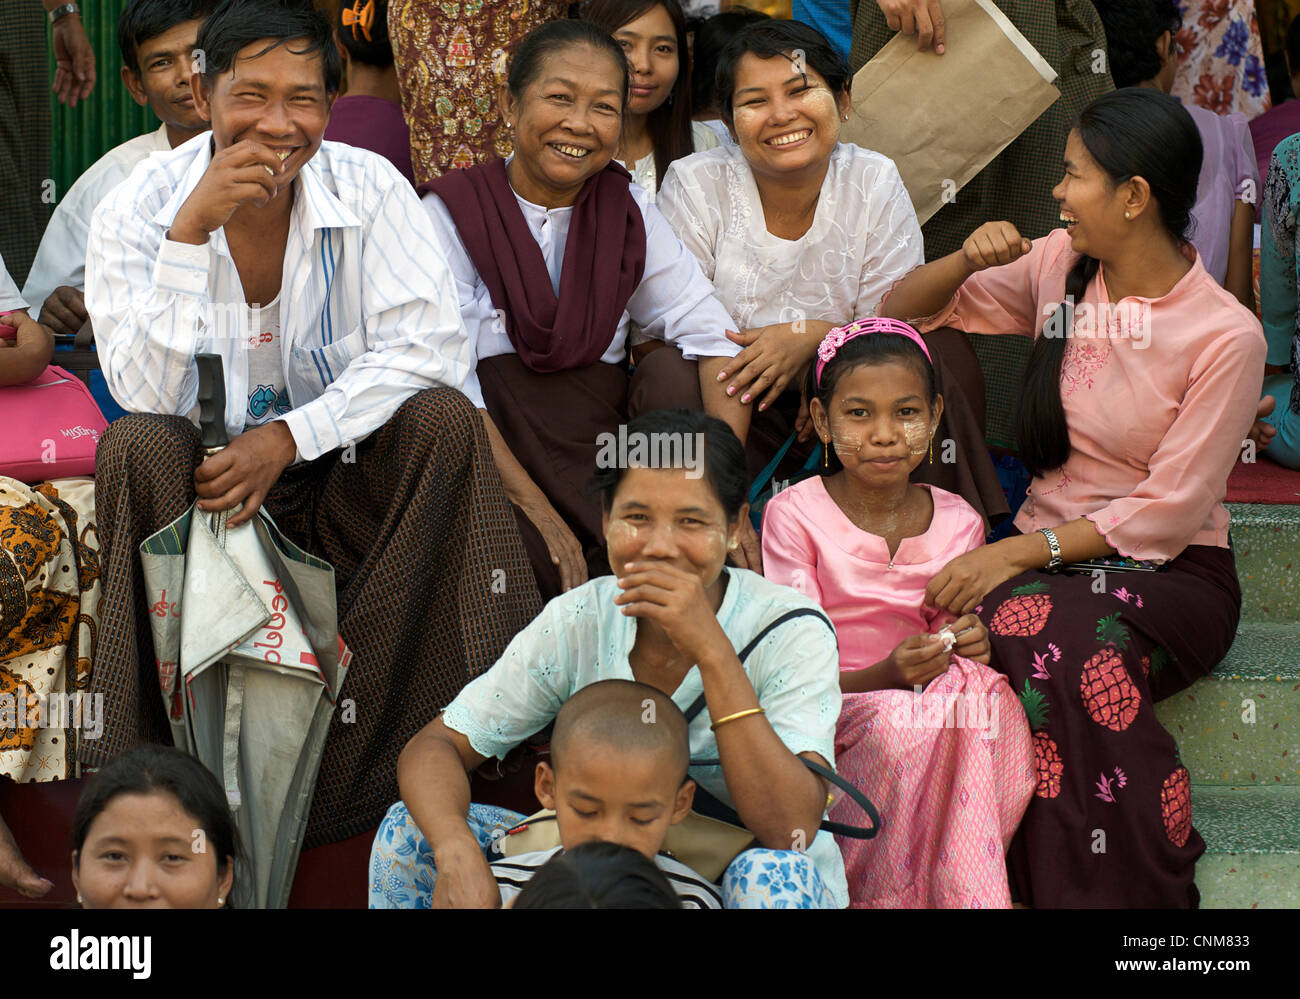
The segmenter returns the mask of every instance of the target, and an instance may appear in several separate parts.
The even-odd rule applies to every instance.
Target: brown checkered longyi
[[[331,563],[336,571],[340,633],[355,654],[339,700],[355,703],[355,721],[348,723],[336,712],[326,743],[306,836],[307,849],[373,829],[398,793],[395,762],[406,741],[453,699],[466,682],[492,665],[514,635],[540,611],[541,600],[478,413],[460,392],[437,387],[413,395],[382,428],[357,446],[287,470],[266,499],[265,508],[290,540]],[[95,768],[136,743],[171,741],[159,685],[138,554],[140,541],[181,514],[194,501],[193,472],[200,457],[198,431],[178,416],[130,415],[113,423],[98,445],[96,502],[103,556],[104,592],[92,690],[105,694],[103,737],[82,746],[82,765]]]

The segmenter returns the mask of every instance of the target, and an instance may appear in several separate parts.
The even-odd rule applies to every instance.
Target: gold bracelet
[[[757,707],[737,712],[719,719],[711,724],[710,729],[716,731],[718,727],[724,724],[747,716],[765,713],[765,708],[761,707]]]

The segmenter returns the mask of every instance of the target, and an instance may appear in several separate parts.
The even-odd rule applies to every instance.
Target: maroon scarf
[[[503,159],[465,169],[453,169],[420,187],[420,192],[432,191],[442,199],[477,271],[489,291],[494,306],[505,313],[507,334],[521,359],[532,371],[553,372],[595,364],[609,347],[627,302],[642,280],[646,256],[646,233],[642,212],[629,190],[630,173],[613,161],[585,183],[575,202],[562,263],[558,301],[553,291],[546,263],[509,183]]]

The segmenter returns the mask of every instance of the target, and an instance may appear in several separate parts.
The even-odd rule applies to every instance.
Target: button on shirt
[[[601,361],[617,365],[625,359],[629,322],[636,322],[648,339],[660,339],[679,348],[687,361],[701,357],[734,356],[742,349],[724,336],[726,330],[736,328],[693,256],[682,244],[646,192],[633,183],[628,187],[643,213],[647,239],[646,260],[641,283],[633,293]],[[459,295],[461,312],[477,360],[516,352],[505,327],[505,314],[494,306],[489,290],[476,271],[447,208],[436,194],[429,193],[422,199],[440,243],[445,245]],[[514,195],[545,260],[554,293],[558,295],[563,260],[573,207],[547,209]],[[463,390],[478,408],[486,408],[476,374],[472,372]]]
[[[408,181],[381,155],[325,141],[293,182],[294,200],[280,286],[281,358],[291,410],[283,418],[292,432],[300,460],[310,460],[362,438],[382,426],[412,393],[439,385],[461,389],[470,370],[470,349],[444,252]],[[129,411],[184,415],[196,406],[198,381],[194,354],[211,351],[222,356],[226,385],[226,426],[232,438],[246,429],[249,394],[246,298],[222,228],[213,232],[205,245],[169,241],[165,235],[212,160],[211,139],[203,134],[166,155],[148,158],[95,210],[87,259],[86,306],[94,323],[102,367],[114,398]]]

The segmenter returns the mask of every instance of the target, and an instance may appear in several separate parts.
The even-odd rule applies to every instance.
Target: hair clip
[[[358,40],[358,26],[364,35],[367,42],[372,41],[370,30],[373,24],[375,15],[374,0],[356,0],[351,8],[344,8],[341,12],[341,20],[344,27],[351,27],[354,40]]]
[[[920,334],[909,324],[896,319],[874,316],[870,316],[831,330],[821,342],[817,350],[818,362],[816,368],[816,384],[820,386],[820,381],[824,368],[847,342],[860,336],[875,333],[892,333],[904,336],[912,340],[921,348],[927,359],[933,363],[930,353]]]

